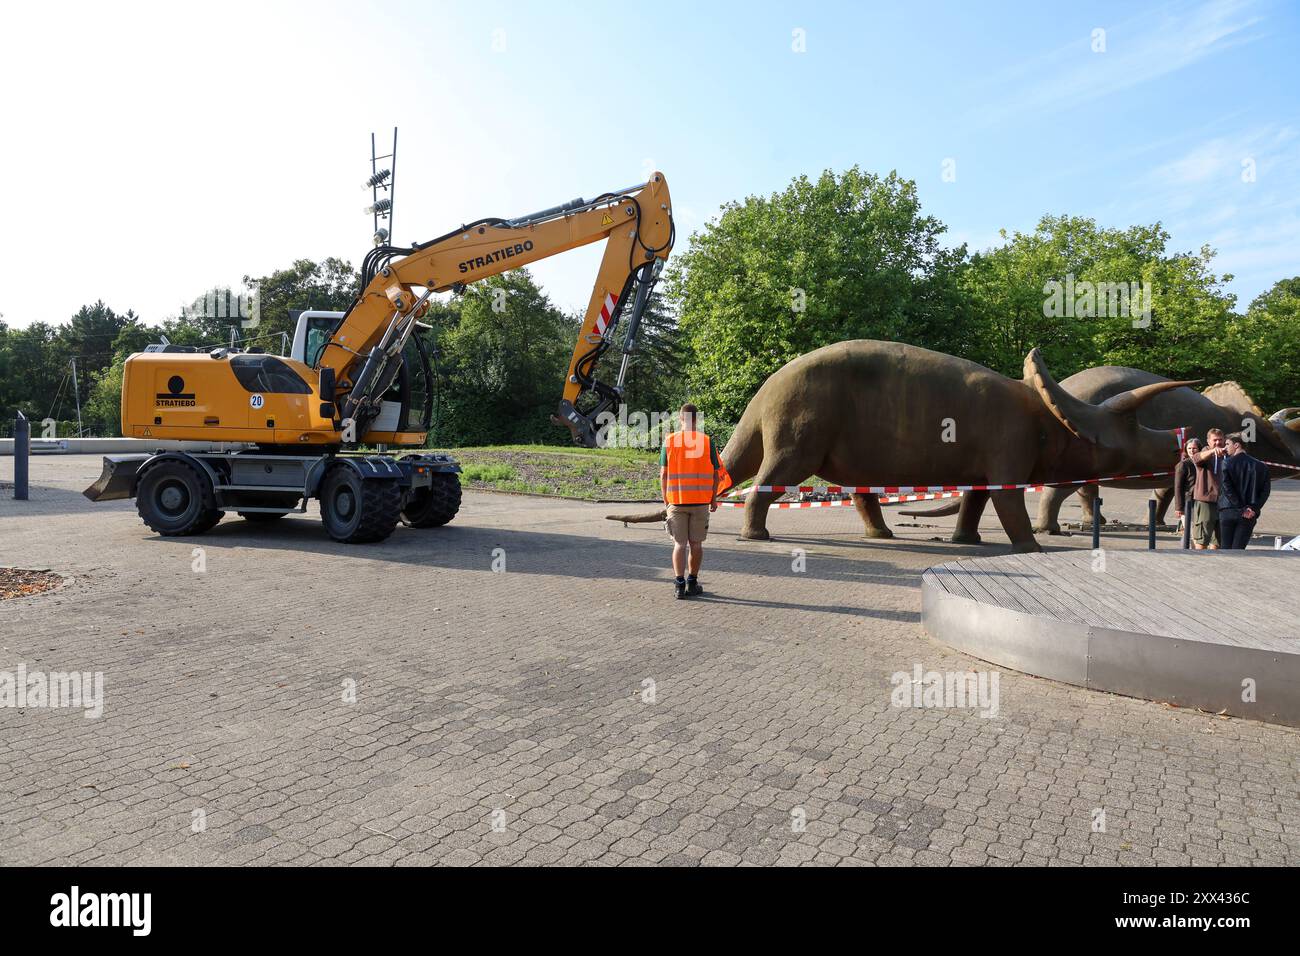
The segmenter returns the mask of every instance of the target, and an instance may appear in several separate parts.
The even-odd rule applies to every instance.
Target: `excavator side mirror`
[[[335,369],[331,367],[322,367],[319,372],[319,382],[318,391],[320,402],[334,403],[336,395],[336,384]]]
[[[335,410],[336,386],[335,368],[329,367],[321,367],[319,374],[318,392],[320,401],[319,412],[320,417],[330,419],[334,418]]]

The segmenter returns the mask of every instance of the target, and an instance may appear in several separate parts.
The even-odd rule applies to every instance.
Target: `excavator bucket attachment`
[[[591,448],[598,447],[598,429],[592,417],[585,415],[577,410],[568,400],[561,400],[558,413],[551,416],[551,423],[568,427],[573,437],[575,444]]]
[[[103,456],[103,473],[92,485],[82,492],[91,501],[115,500],[131,498],[136,473],[140,466],[152,456],[141,454],[139,455]]]

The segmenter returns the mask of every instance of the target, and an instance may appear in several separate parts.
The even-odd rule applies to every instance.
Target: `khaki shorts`
[[[1198,501],[1193,501],[1191,538],[1193,542],[1205,546],[1219,543],[1218,505],[1214,503]]]
[[[669,505],[667,509],[667,532],[677,544],[702,543],[707,536],[710,513],[708,504],[698,505]]]

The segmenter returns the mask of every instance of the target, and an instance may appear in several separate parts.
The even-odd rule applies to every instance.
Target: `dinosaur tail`
[[[933,517],[950,516],[959,512],[962,503],[958,500],[925,510],[901,510],[899,513],[904,516],[913,517]]]

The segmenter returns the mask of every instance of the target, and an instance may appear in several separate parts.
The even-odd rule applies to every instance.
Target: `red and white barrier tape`
[[[757,485],[735,491],[731,493],[744,495],[754,491],[765,493],[843,494],[904,495],[920,493],[1019,490],[1040,490],[1045,487],[1061,487],[1119,481],[1168,477],[1174,473],[1170,471],[1154,472],[1038,484],[1025,483],[1013,484],[934,485],[908,486],[817,486]]]
[[[877,501],[881,504],[892,504],[918,501],[960,497],[963,492],[941,492],[939,493],[915,494],[878,497]],[[852,499],[842,499],[840,500],[801,502],[774,502],[769,507],[783,509],[802,508],[837,507],[853,505]],[[744,507],[746,503],[742,500],[719,500],[719,507]]]
[[[791,509],[839,507],[854,505],[852,499],[838,499],[840,500],[795,502],[774,502],[769,507],[774,509]],[[746,502],[741,500],[718,500],[718,507],[744,508]]]
[[[1063,487],[1129,480],[1149,479],[1167,477],[1175,474],[1171,471],[1152,472],[1101,478],[1095,478],[1039,484],[1004,484],[917,486],[838,486],[834,485],[814,486],[763,485],[729,489],[718,503],[720,507],[745,507],[744,498],[751,492],[817,494],[876,494],[879,505],[959,497],[969,491],[1021,490],[1041,492],[1049,487]],[[849,506],[853,504],[851,499],[824,501],[775,501],[768,507],[780,509],[799,509]],[[1300,471],[1300,466],[1260,460],[1266,465]]]

